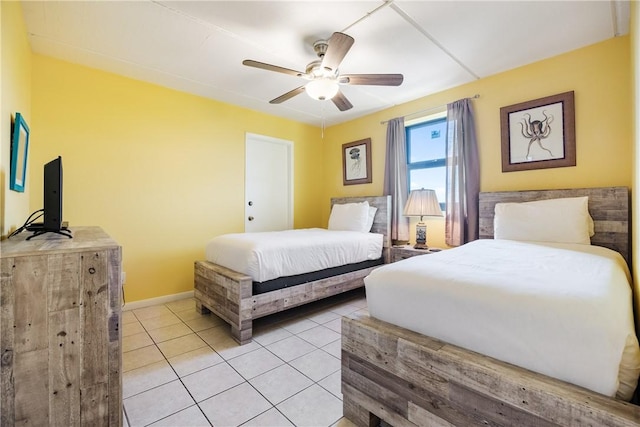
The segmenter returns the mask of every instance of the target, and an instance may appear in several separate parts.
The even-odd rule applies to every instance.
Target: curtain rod
[[[440,109],[447,106],[447,104],[443,104],[438,106],[432,107],[428,109],[422,110],[412,113],[408,114],[404,116],[399,116],[405,118],[413,115],[430,112],[436,110]],[[471,97],[463,98],[461,99],[475,99],[480,98],[480,94],[475,94],[475,95]],[[388,123],[391,119],[383,121],[381,121],[380,124],[384,124]]]

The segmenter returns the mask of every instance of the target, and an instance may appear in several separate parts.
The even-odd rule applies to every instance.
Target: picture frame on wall
[[[561,167],[576,166],[575,120],[574,91],[571,91],[500,108],[501,132],[502,172],[506,172]]]
[[[350,185],[372,183],[371,148],[371,138],[365,139],[344,144],[342,146],[343,176],[343,185]]]
[[[22,114],[17,111],[12,128],[11,143],[10,172],[10,181],[9,185],[11,191],[25,192],[26,178],[27,160],[29,141],[29,128]]]

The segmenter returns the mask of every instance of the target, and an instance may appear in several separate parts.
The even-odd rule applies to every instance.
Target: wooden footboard
[[[241,345],[251,341],[252,325],[251,301],[252,293],[252,277],[206,261],[196,261],[194,271],[194,295],[196,303],[196,310],[201,314],[206,314],[210,311],[231,325],[232,335]]]
[[[381,419],[395,426],[469,426],[473,425],[512,426],[640,426],[640,407],[595,393],[574,385],[526,370],[407,330],[370,317],[354,315],[342,318],[342,385],[344,416],[359,426],[376,426]]]
[[[252,336],[252,323],[254,319],[275,313],[307,303],[348,291],[365,285],[363,280],[375,267],[368,268],[253,296],[252,291],[252,277],[245,275],[207,261],[195,261],[195,289],[194,293],[197,309],[202,315],[211,311],[231,325],[232,336],[238,343],[243,344],[251,342]]]

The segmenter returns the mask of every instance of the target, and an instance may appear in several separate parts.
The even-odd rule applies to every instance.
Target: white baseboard
[[[128,311],[141,308],[157,305],[163,304],[181,299],[190,298],[194,296],[194,290],[175,294],[169,295],[136,301],[125,303],[122,309],[124,311]]]

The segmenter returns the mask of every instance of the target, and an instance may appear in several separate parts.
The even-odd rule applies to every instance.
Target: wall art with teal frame
[[[17,112],[14,123],[12,127],[11,152],[10,179],[10,189],[19,192],[24,192],[25,187],[29,138],[29,128],[22,114]]]

